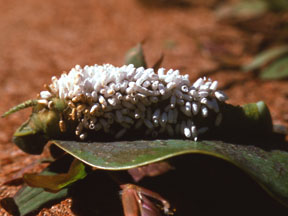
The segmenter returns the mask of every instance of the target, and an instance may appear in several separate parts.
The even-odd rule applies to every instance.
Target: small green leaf
[[[276,60],[265,68],[263,70],[260,74],[260,78],[265,79],[283,79],[288,77],[288,56],[286,56]]]
[[[147,68],[147,64],[145,59],[143,51],[142,46],[141,44],[137,44],[137,45],[129,50],[128,51],[125,56],[125,63],[126,65],[133,64],[135,68],[139,67],[142,67]]]
[[[28,174],[23,175],[24,180],[29,186],[34,187],[38,187],[43,188],[48,191],[57,192],[63,188],[77,181],[86,177],[87,173],[86,173],[84,164],[80,161],[76,159],[75,158],[71,165],[69,170],[68,173],[65,173],[53,175]]]
[[[23,187],[23,188],[18,191],[14,198],[14,203],[15,201],[16,206],[18,206],[19,215],[23,216],[40,208],[44,205],[52,201],[55,202],[62,199],[67,196],[68,192],[68,188],[65,188],[56,193],[47,192],[42,188],[37,188],[26,186]]]
[[[257,55],[252,61],[252,62],[242,67],[244,71],[249,71],[257,69],[268,64],[274,60],[278,58],[287,53],[288,53],[288,46],[280,46],[282,47],[277,47],[266,50]]]
[[[260,16],[269,10],[269,6],[265,1],[259,0],[243,0],[238,2],[233,2],[229,4],[225,4],[217,9],[216,12],[217,17],[221,19],[236,19],[245,20],[255,18]]]

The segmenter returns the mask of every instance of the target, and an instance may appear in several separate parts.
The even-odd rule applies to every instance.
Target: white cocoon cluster
[[[69,101],[71,105],[71,115],[77,115],[76,119],[79,123],[75,132],[81,139],[86,139],[88,130],[97,131],[102,130],[106,133],[112,133],[109,129],[117,124],[118,132],[114,133],[115,138],[121,138],[124,134],[130,130],[135,130],[146,127],[146,133],[155,136],[162,133],[166,133],[170,136],[181,134],[187,138],[197,140],[198,130],[192,117],[199,115],[203,118],[207,117],[210,111],[219,113],[219,101],[223,101],[227,100],[227,96],[221,91],[216,90],[219,82],[204,78],[200,78],[191,85],[188,75],[180,75],[178,70],[168,70],[165,74],[165,68],[160,68],[156,73],[152,68],[145,69],[142,67],[136,68],[131,64],[127,66],[117,67],[110,64],[87,66],[81,68],[78,64],[67,74],[62,74],[60,78],[52,77],[52,83],[49,87],[49,91],[41,91],[40,98],[48,103],[50,98],[55,97]],[[221,119],[219,114],[216,119],[216,125],[221,124]]]

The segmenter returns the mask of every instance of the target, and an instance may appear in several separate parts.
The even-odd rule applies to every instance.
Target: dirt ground
[[[77,64],[86,65],[109,63],[119,66],[123,64],[125,52],[139,42],[144,41],[144,49],[147,61],[151,67],[163,52],[165,56],[163,63],[163,67],[178,69],[184,74],[189,72],[191,80],[195,80],[198,76],[208,76],[219,81],[220,85],[230,97],[229,103],[236,104],[241,104],[263,100],[269,107],[275,124],[288,125],[288,80],[276,81],[261,81],[251,73],[244,73],[235,66],[249,62],[260,45],[264,33],[250,32],[245,31],[229,23],[218,20],[213,10],[218,1],[210,0],[203,3],[199,0],[173,5],[173,0],[167,1],[170,6],[163,7],[162,1],[153,6],[143,0],[107,0],[103,1],[87,0],[76,1],[64,0],[60,1],[56,0],[42,1],[35,0],[15,1],[8,1],[0,0],[0,91],[2,95],[0,102],[0,111],[1,115],[11,107],[28,99],[34,98],[43,88],[43,84],[49,83],[52,75],[58,76],[64,71],[68,71]],[[22,184],[9,185],[4,183],[22,176],[23,172],[40,171],[42,167],[35,162],[43,156],[31,156],[20,151],[11,141],[12,134],[19,125],[28,118],[30,110],[26,110],[0,120],[0,199],[7,197],[12,197]],[[47,209],[42,209],[38,215],[75,215],[70,209],[72,200],[67,199]],[[1,206],[0,215],[9,215]],[[268,28],[273,28],[273,24],[269,23]]]

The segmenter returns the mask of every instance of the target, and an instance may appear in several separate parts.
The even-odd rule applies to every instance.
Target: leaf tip
[[[142,67],[146,68],[147,66],[147,65],[143,51],[142,44],[143,43],[138,43],[136,46],[128,50],[125,56],[125,64],[133,64],[135,68],[136,67]]]

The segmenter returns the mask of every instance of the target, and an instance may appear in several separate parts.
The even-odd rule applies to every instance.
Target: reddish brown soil
[[[218,21],[210,6],[217,2],[212,0],[203,3],[199,0],[190,7],[185,8],[176,6],[164,7],[160,4],[155,7],[143,4],[136,0],[119,1],[115,0],[98,1],[90,0],[75,1],[65,0],[53,0],[47,1],[27,0],[25,1],[0,1],[0,87],[2,95],[0,102],[0,113],[4,113],[9,108],[21,102],[35,97],[43,88],[43,84],[50,82],[51,76],[55,75],[59,76],[63,71],[69,71],[75,64],[88,65],[107,63],[121,65],[126,51],[137,43],[145,39],[144,48],[148,63],[152,65],[163,52],[165,56],[163,67],[180,69],[182,73],[189,73],[191,80],[204,75],[217,79],[230,97],[229,103],[240,104],[264,100],[270,107],[274,123],[288,125],[288,81],[261,81],[250,73],[244,73],[234,67],[250,60],[254,51],[263,37],[262,33],[248,33],[230,24]],[[38,171],[42,169],[40,165],[33,166],[33,162],[44,156],[33,156],[25,154],[12,144],[11,139],[13,132],[28,117],[30,110],[25,110],[0,121],[0,198],[13,196],[21,185],[13,186],[2,184],[10,180],[21,177],[22,173],[26,171]],[[73,215],[70,209],[71,199],[66,200],[48,209],[43,209],[38,215]],[[1,208],[0,215],[9,215]]]

